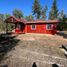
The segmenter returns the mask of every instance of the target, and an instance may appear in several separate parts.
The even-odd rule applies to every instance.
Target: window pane
[[[52,29],[52,24],[47,24],[46,27],[46,29]]]
[[[36,29],[36,27],[34,23],[31,28],[32,29]]]

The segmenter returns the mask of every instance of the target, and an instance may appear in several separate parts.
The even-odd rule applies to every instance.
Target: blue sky
[[[16,8],[22,10],[25,16],[31,14],[32,14],[32,7],[34,0],[0,0],[0,13],[4,13],[3,14],[7,13],[12,14],[13,9]],[[67,12],[67,6],[66,8],[67,4],[67,0],[57,0],[57,4],[59,11],[63,9],[66,14]],[[47,3],[48,9],[47,15],[48,14],[52,5],[53,1],[54,0],[39,0],[41,5],[41,6],[45,6]]]

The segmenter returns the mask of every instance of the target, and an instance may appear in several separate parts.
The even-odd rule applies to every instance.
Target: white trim
[[[31,30],[35,30],[36,30],[36,24],[32,24],[31,26]],[[33,29],[32,26],[33,25],[35,25],[35,28]]]

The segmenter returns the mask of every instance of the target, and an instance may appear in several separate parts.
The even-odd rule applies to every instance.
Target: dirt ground
[[[58,66],[59,67],[67,67],[67,59],[64,54],[59,48],[61,45],[67,45],[67,39],[63,37],[58,35],[54,35],[40,34],[20,34],[22,35],[17,35],[16,39],[18,39],[21,41],[17,44],[18,45],[14,47],[10,52],[6,54],[4,58],[1,62],[1,65],[7,65],[9,67],[33,67],[33,63],[36,62],[36,66],[39,67],[52,67],[52,64],[57,64]]]

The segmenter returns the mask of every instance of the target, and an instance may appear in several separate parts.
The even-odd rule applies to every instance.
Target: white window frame
[[[36,30],[36,24],[32,24],[31,26],[31,30]],[[33,25],[35,25],[35,28],[33,28]]]
[[[53,24],[46,24],[46,31],[47,30],[53,30],[52,29]],[[51,28],[49,29],[48,28],[47,26],[50,25],[51,25]]]

